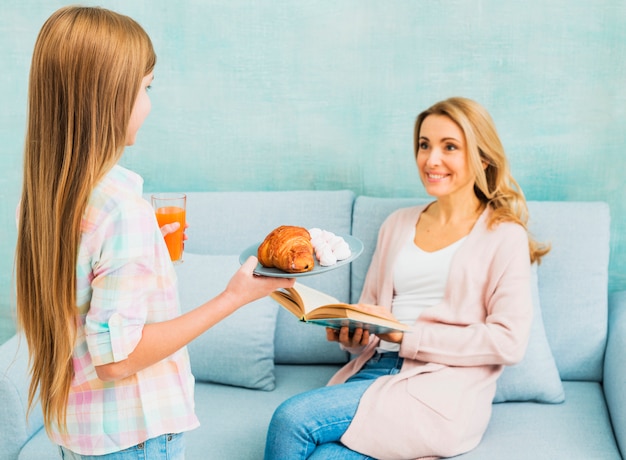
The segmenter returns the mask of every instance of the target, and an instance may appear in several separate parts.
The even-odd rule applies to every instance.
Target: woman
[[[257,260],[252,256],[233,277],[221,294],[181,317],[175,272],[151,206],[142,197],[142,178],[117,164],[126,145],[132,145],[151,107],[148,94],[156,59],[148,34],[132,19],[101,8],[67,7],[56,11],[44,24],[35,45],[30,75],[29,106],[16,263],[18,320],[28,342],[32,376],[29,394],[29,408],[39,396],[48,435],[59,446],[63,458],[102,459],[151,458],[183,459],[182,433],[198,426],[193,399],[194,382],[185,345],[238,308],[281,287],[290,286],[294,281],[252,276]]]
[[[397,332],[376,336],[359,329],[350,336],[347,328],[326,331],[329,340],[338,342],[356,356],[333,377],[327,387],[292,397],[276,410],[267,437],[266,460],[282,458],[341,459],[404,459],[452,456],[471,450],[479,443],[489,421],[497,379],[504,367],[520,361],[525,351],[531,322],[530,265],[549,251],[527,235],[527,208],[522,192],[510,174],[507,159],[489,114],[476,102],[462,98],[452,98],[436,104],[419,115],[414,130],[414,149],[420,178],[427,193],[436,199],[431,204],[398,210],[388,217],[380,230],[377,246],[366,278],[360,302],[412,326],[410,333]]]

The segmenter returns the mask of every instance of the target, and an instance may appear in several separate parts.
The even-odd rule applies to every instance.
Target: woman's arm
[[[399,354],[406,358],[457,366],[500,365],[511,365],[522,359],[527,344],[533,312],[530,281],[530,260],[528,250],[528,240],[525,230],[515,224],[500,224],[497,229],[485,232],[460,248],[453,261],[443,301],[437,305],[424,311],[409,333],[404,335]]]

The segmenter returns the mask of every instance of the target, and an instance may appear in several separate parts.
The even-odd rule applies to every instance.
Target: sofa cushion
[[[433,198],[385,198],[358,196],[355,201],[353,212],[352,229],[352,235],[360,239],[364,246],[363,254],[352,263],[350,302],[358,303],[366,276],[377,242],[379,228],[388,216],[397,209],[431,202]]]
[[[336,365],[277,365],[275,370],[276,376],[276,390],[269,392],[262,392],[208,383],[197,383],[195,392],[196,412],[201,424],[200,429],[185,432],[186,458],[190,460],[216,459],[225,460],[262,459],[268,426],[273,413],[280,403],[292,396],[303,392],[324,386],[338,368]]]
[[[615,440],[601,384],[594,382],[579,382],[565,381],[564,386],[567,397],[565,403],[557,405],[537,404],[530,402],[499,404],[494,405],[491,421],[479,445],[469,453],[458,456],[454,460],[484,460],[488,459],[501,460],[542,460],[581,459],[622,460],[620,452]]]
[[[29,385],[30,380],[28,347],[26,338],[19,332],[2,345],[0,353],[0,434],[1,440],[0,459],[12,459],[17,457],[21,445],[37,432],[43,425],[43,417],[40,404],[37,398],[27,420],[24,416],[28,401]]]
[[[494,402],[519,401],[532,401],[546,403],[562,403],[565,397],[563,387],[553,355],[545,333],[538,288],[537,268],[533,264],[531,283],[533,307],[533,315],[528,346],[523,360],[514,366],[506,366],[497,383],[497,389]]]
[[[186,215],[189,226],[187,233],[189,238],[185,245],[186,250],[199,254],[239,254],[255,242],[262,241],[269,232],[280,225],[295,225],[307,228],[320,227],[336,232],[350,233],[351,214],[354,197],[353,192],[346,190],[338,191],[291,191],[259,192],[191,192],[187,194],[187,211]]]
[[[604,352],[608,333],[608,310],[607,297],[610,247],[610,216],[608,204],[600,202],[551,202],[529,201],[529,230],[538,240],[552,243],[552,249],[538,268],[539,284],[545,328],[562,380],[602,380]]]
[[[274,335],[278,306],[267,297],[251,303],[238,310],[211,328],[189,344],[188,348],[190,356],[192,371],[197,380],[263,390],[273,390],[275,386],[274,367]],[[176,267],[182,312],[189,311],[216,296],[224,289],[232,276],[240,266],[237,255],[199,255],[186,252],[183,257],[184,262]]]

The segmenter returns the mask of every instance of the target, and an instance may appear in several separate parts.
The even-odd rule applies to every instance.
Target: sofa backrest
[[[226,255],[238,255],[252,244],[262,241],[269,232],[280,225],[295,225],[307,228],[317,227],[339,234],[351,234],[351,218],[354,193],[345,191],[229,192],[188,192],[187,204],[188,238],[184,251],[199,254]],[[276,363],[339,363],[347,361],[347,354],[339,349],[336,344],[327,342],[323,328],[302,323],[283,308],[279,308],[276,325],[274,349]],[[345,266],[334,271],[316,276],[299,278],[300,282],[322,290],[343,301],[348,301],[350,294],[350,266]]]
[[[530,216],[529,229],[537,240],[551,243],[552,249],[538,268],[540,300],[547,334],[562,380],[601,380],[608,325],[608,290],[610,241],[610,216],[608,204],[601,202],[532,202],[528,203]]]
[[[607,332],[607,314],[610,215],[608,205],[602,202],[528,202],[530,215],[529,229],[536,239],[551,243],[552,249],[538,268],[540,300],[547,334],[562,380],[601,380],[603,359]],[[365,250],[361,257],[352,263],[351,290],[351,302],[358,301],[368,267],[375,247],[378,230],[385,218],[396,209],[424,203],[429,200],[408,198],[377,198],[361,196],[356,199],[353,212],[352,233],[364,243]]]

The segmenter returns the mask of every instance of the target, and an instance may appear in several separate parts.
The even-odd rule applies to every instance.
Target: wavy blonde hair
[[[19,228],[16,257],[17,320],[28,342],[31,377],[28,402],[30,412],[39,392],[46,429],[55,421],[62,430],[66,425],[66,410],[73,373],[72,355],[77,335],[76,268],[81,231],[81,220],[94,185],[119,161],[125,146],[127,128],[142,79],[154,69],[156,58],[150,38],[132,18],[98,7],[65,7],[55,12],[44,24],[37,38],[32,59],[29,84],[28,115],[24,155],[23,187],[19,215]]]
[[[475,177],[474,191],[479,200],[493,210],[488,224],[491,228],[500,222],[511,221],[522,225],[527,231],[528,213],[526,201],[521,189],[511,174],[507,158],[493,121],[486,109],[476,102],[467,98],[453,97],[437,103],[418,115],[414,130],[414,151],[416,156],[419,148],[419,136],[422,123],[430,115],[446,116],[460,127],[465,137],[470,167]],[[529,250],[531,262],[540,262],[542,257],[550,251],[549,245],[537,242],[529,233]]]

